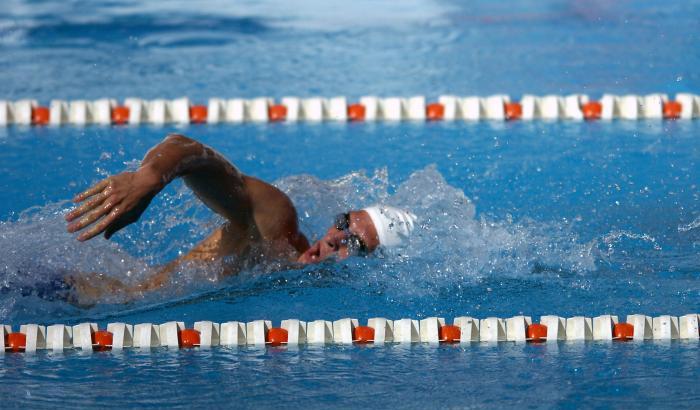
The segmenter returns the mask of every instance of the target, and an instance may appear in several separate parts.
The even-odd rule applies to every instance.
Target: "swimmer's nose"
[[[328,253],[329,252],[333,252],[337,250],[337,248],[335,245],[334,241],[328,240],[326,241],[325,242],[325,247]]]
[[[319,262],[337,253],[339,249],[338,241],[336,239],[333,235],[328,235],[316,243],[298,258],[298,261],[304,263],[314,263]]]
[[[315,263],[320,261],[321,247],[321,242],[316,242],[318,243],[313,244],[309,249],[299,256],[298,261],[302,263]]]
[[[317,260],[321,260],[325,259],[335,252],[336,250],[332,242],[327,240],[322,240],[319,244],[319,248],[317,253],[316,254]]]
[[[329,256],[334,253],[338,252],[340,250],[341,244],[345,237],[343,233],[339,231],[335,231],[330,233],[322,240],[322,244],[321,248],[324,258]]]

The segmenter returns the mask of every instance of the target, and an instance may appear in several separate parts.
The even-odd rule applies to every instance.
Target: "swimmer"
[[[157,194],[174,179],[180,177],[202,202],[215,212],[225,218],[226,222],[186,254],[158,269],[146,280],[134,286],[126,286],[116,279],[97,274],[67,277],[66,282],[79,293],[83,304],[89,304],[108,292],[131,294],[159,289],[167,283],[173,271],[184,262],[193,261],[207,263],[220,260],[228,256],[235,256],[239,267],[229,267],[225,273],[230,274],[240,270],[241,263],[282,260],[300,264],[312,264],[333,258],[341,260],[354,255],[368,255],[380,247],[390,247],[398,245],[410,235],[416,222],[416,216],[408,211],[385,205],[375,205],[359,210],[350,210],[337,216],[322,238],[311,245],[300,229],[296,210],[289,198],[277,188],[257,178],[243,174],[223,156],[210,147],[182,135],[170,135],[148,151],[139,169],[134,172],[125,172],[109,177],[76,196],[73,201],[80,204],[66,215],[68,233],[78,233],[78,241],[85,241],[102,234],[107,240],[123,228],[137,221]]]

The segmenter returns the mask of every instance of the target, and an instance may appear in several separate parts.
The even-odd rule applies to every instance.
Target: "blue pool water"
[[[683,314],[700,311],[700,151],[698,122],[621,121],[590,123],[512,123],[290,124],[170,127],[4,128],[0,137],[0,323],[144,322],[273,319],[403,318],[518,315]],[[233,3],[219,1],[142,4],[128,1],[92,2],[83,1],[49,2],[8,0],[0,11],[0,99],[65,99],[138,96],[146,98],[187,96],[202,103],[211,96],[412,95],[520,93],[632,93],[697,91],[700,87],[697,52],[699,5],[658,2],[472,2],[312,2],[291,6],[285,2]],[[83,354],[76,352],[0,356],[0,397],[4,407],[110,406],[191,407],[425,407],[426,403],[447,407],[619,407],[636,406],[696,408],[699,344],[680,341],[667,343],[351,347],[190,350]],[[135,168],[147,149],[169,132],[182,132],[216,148],[247,173],[269,180],[288,193],[298,207],[304,232],[312,238],[322,233],[336,211],[385,201],[413,209],[422,223],[409,244],[380,256],[281,272],[262,266],[216,282],[217,270],[182,269],[165,290],[127,304],[115,298],[87,310],[37,295],[37,289],[61,272],[103,272],[129,282],[145,275],[148,266],[163,263],[184,252],[220,222],[177,181],[156,199],[141,221],[108,241],[98,239],[80,245],[66,232],[63,217],[73,193],[112,173]]]

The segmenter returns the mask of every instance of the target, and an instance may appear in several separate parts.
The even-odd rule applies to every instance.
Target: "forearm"
[[[209,147],[197,141],[182,135],[172,134],[147,152],[138,171],[159,185],[157,188],[161,189],[175,179],[179,177],[193,176],[199,173],[223,172],[231,172],[235,170],[232,166],[215,151]]]
[[[100,273],[91,272],[89,273],[76,273],[67,275],[63,277],[63,281],[71,290],[67,297],[67,301],[72,304],[77,306],[86,307],[92,306],[100,302],[125,303],[133,299],[136,292],[129,286],[117,279]]]
[[[156,290],[161,288],[170,282],[173,272],[180,268],[184,264],[193,262],[198,263],[209,263],[237,251],[236,246],[235,235],[232,235],[226,225],[216,230],[187,253],[164,265],[153,269],[152,273],[146,278],[135,285],[129,286],[129,292],[134,294]]]
[[[155,290],[161,288],[169,281],[173,271],[178,267],[181,261],[177,259],[159,268],[155,269],[152,275],[140,282],[127,288],[128,294],[134,295]]]
[[[146,279],[136,284],[127,284],[117,279],[103,274],[95,273],[80,273],[67,275],[63,278],[63,282],[72,290],[67,299],[72,304],[83,307],[89,307],[101,302],[120,303],[126,303],[133,300],[145,292],[153,291],[162,287],[169,281],[171,273],[177,266],[178,261],[174,261],[164,266],[154,270],[154,273]]]
[[[88,240],[103,232],[107,240],[116,232],[128,225],[137,221],[155,196],[169,183],[177,177],[183,177],[186,183],[207,206],[228,219],[243,232],[248,232],[251,225],[251,207],[244,176],[229,162],[214,150],[192,139],[179,135],[170,135],[146,154],[140,168],[135,172],[124,172],[108,177],[76,196],[73,200],[80,205],[66,215],[68,232],[77,232],[85,229],[77,238],[81,241]]]

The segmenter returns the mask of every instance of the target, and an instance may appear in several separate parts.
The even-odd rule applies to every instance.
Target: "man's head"
[[[349,256],[369,254],[380,246],[389,247],[396,246],[409,236],[413,229],[416,218],[414,214],[400,209],[388,206],[372,206],[360,210],[339,214],[335,219],[333,225],[329,228],[324,236],[299,257],[299,262],[306,263],[316,263],[333,256],[343,260]]]

